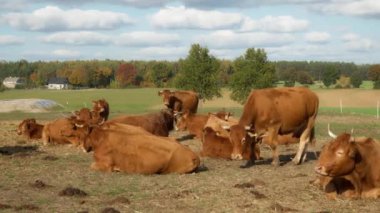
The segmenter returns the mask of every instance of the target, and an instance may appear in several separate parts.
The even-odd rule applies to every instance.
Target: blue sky
[[[0,60],[14,61],[24,59],[31,61],[107,59],[140,60],[176,60],[187,56],[191,44],[198,43],[209,49],[211,54],[221,59],[233,59],[242,55],[248,47],[264,48],[270,60],[344,61],[358,63],[380,63],[380,0],[256,0],[183,0],[179,1],[167,0],[50,0],[0,0]]]

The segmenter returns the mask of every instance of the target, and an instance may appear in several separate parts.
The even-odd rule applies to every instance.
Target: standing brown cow
[[[380,197],[380,163],[380,143],[371,138],[364,137],[358,138],[353,138],[349,133],[345,133],[335,136],[331,131],[329,135],[334,137],[334,139],[323,147],[317,164],[314,171],[321,176],[318,182],[327,192],[339,194],[340,193],[348,197],[376,198]],[[352,185],[345,183],[340,179],[348,180]]]
[[[199,97],[197,93],[189,90],[185,91],[177,90],[179,91],[171,91],[166,89],[158,92],[158,96],[162,96],[164,105],[168,108],[172,109],[175,113],[177,112],[181,112],[188,111],[192,113],[196,113],[198,107]]]
[[[258,136],[265,134],[269,137],[267,139],[273,151],[273,158],[272,165],[279,165],[279,154],[277,149],[278,141],[278,135],[294,133],[300,133],[300,142],[298,151],[292,162],[296,164],[301,164],[306,158],[306,153],[308,144],[312,139],[314,125],[318,110],[319,102],[317,95],[307,88],[301,87],[296,87],[292,88],[275,88],[255,90],[250,93],[245,105],[238,125],[240,130],[247,129],[253,130]],[[241,159],[242,148],[241,138],[231,139],[234,145],[233,153],[233,157]]]

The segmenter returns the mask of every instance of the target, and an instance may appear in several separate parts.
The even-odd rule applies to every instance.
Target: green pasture
[[[120,114],[137,114],[158,111],[162,106],[162,99],[157,94],[160,89],[158,88],[140,88],[138,89],[97,89],[75,90],[50,90],[42,89],[20,90],[7,90],[0,93],[0,100],[37,98],[40,99],[49,99],[59,103],[62,107],[55,108],[52,112],[44,113],[26,113],[22,112],[0,113],[0,120],[19,120],[28,117],[34,117],[38,119],[47,120],[69,114],[73,111],[86,107],[91,108],[92,106],[92,100],[95,100],[103,98],[107,100],[110,105],[111,117]],[[345,107],[341,113],[340,108],[320,107],[319,113],[329,115],[360,115],[377,116],[377,112],[376,108],[355,108]],[[201,102],[198,112],[203,113],[212,112],[220,110],[223,108],[228,111],[233,112],[235,116],[240,116],[243,107],[213,106],[208,106],[208,102]],[[226,100],[230,97],[224,97]]]

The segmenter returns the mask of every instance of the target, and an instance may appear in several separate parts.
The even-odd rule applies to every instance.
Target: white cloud
[[[332,0],[331,2],[327,3],[321,3],[313,5],[313,9],[317,11],[320,11],[324,13],[335,14],[345,15],[358,16],[373,17],[380,18],[380,1],[376,0]]]
[[[100,33],[85,31],[81,31],[79,32],[61,32],[52,34],[42,37],[42,41],[46,42],[47,43],[66,44],[75,45],[103,45],[109,43],[110,43],[111,39],[109,36],[104,35]]]
[[[226,30],[221,31],[217,31],[207,35],[198,36],[195,41],[214,48],[229,49],[243,48],[258,47],[268,47],[279,46],[291,43],[295,40],[295,36],[288,34],[278,34],[262,32],[244,33],[236,33],[232,31]]]
[[[173,45],[178,44],[180,40],[180,36],[177,34],[159,33],[151,31],[139,31],[137,32],[125,33],[119,36],[115,43],[119,45],[136,46],[156,46],[169,45]]]
[[[310,33],[306,33],[305,36],[306,41],[312,43],[327,43],[331,37],[332,36],[328,33],[326,32],[308,32]]]
[[[69,50],[65,49],[56,49],[58,50],[53,50],[52,53],[53,55],[58,56],[64,58],[74,58],[80,56],[80,52],[78,51]]]
[[[351,51],[356,51],[363,52],[372,50],[375,46],[375,44],[372,40],[367,38],[361,37],[359,35],[351,33],[349,33],[342,36],[342,39],[346,48]]]
[[[250,18],[246,18],[243,23],[241,29],[241,31],[256,31],[277,32],[292,32],[303,31],[307,29],[309,25],[309,23],[307,20],[297,19],[291,16],[266,16],[258,20],[253,20]]]
[[[0,45],[17,45],[22,44],[24,43],[24,39],[16,36],[10,35],[0,35]]]
[[[126,14],[116,12],[93,10],[84,10],[76,9],[66,10],[66,11],[54,6],[48,6],[36,10],[31,13],[9,13],[2,16],[5,22],[12,27],[19,28],[24,30],[39,31],[53,31],[76,30],[109,30],[118,28],[123,25],[128,25],[133,23],[132,19]]]
[[[217,29],[224,29],[234,27],[238,27],[243,20],[243,16],[237,13],[231,13],[216,11],[215,10],[211,11],[202,10],[187,8],[182,6],[178,7],[167,7],[161,10],[157,13],[153,15],[151,21],[154,26],[159,28],[176,29],[210,29],[208,30]]]

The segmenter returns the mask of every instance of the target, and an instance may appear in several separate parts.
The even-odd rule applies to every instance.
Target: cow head
[[[21,122],[18,127],[17,132],[18,135],[29,135],[29,134],[33,127],[34,126],[36,125],[36,121],[33,117],[32,119],[26,119]]]
[[[89,134],[90,132],[90,128],[87,122],[83,120],[79,120],[75,118],[77,117],[73,117],[69,119],[69,121],[70,125],[64,127],[60,130],[60,134],[65,137],[70,138],[70,140],[76,141],[76,143],[79,147],[79,145],[83,145],[85,140]]]
[[[97,112],[106,120],[108,119],[109,113],[109,106],[108,102],[104,99],[99,99],[101,100],[92,101],[93,105],[93,109],[92,110],[93,112]]]
[[[158,95],[163,97],[163,104],[168,108],[174,111],[175,112],[180,112],[181,110],[181,101],[177,98],[175,96],[175,92],[166,89],[158,92]]]
[[[315,172],[321,175],[334,177],[347,175],[352,172],[355,167],[356,162],[360,161],[360,156],[358,153],[353,137],[349,133],[344,133],[338,136],[329,131],[330,136],[336,136],[333,140],[324,146],[320,154],[317,164],[315,168]]]
[[[185,112],[176,112],[175,115],[175,130],[185,131],[187,128],[187,120],[189,119],[190,113],[190,112],[186,110]]]
[[[256,147],[255,136],[257,135],[251,135],[251,134],[244,126],[237,124],[235,125],[230,126],[226,126],[222,127],[224,128],[229,131],[230,131],[230,142],[232,143],[233,149],[231,155],[231,159],[236,160],[242,160],[243,158],[243,153],[248,150],[251,146],[254,146],[252,150],[256,150],[255,145]]]

